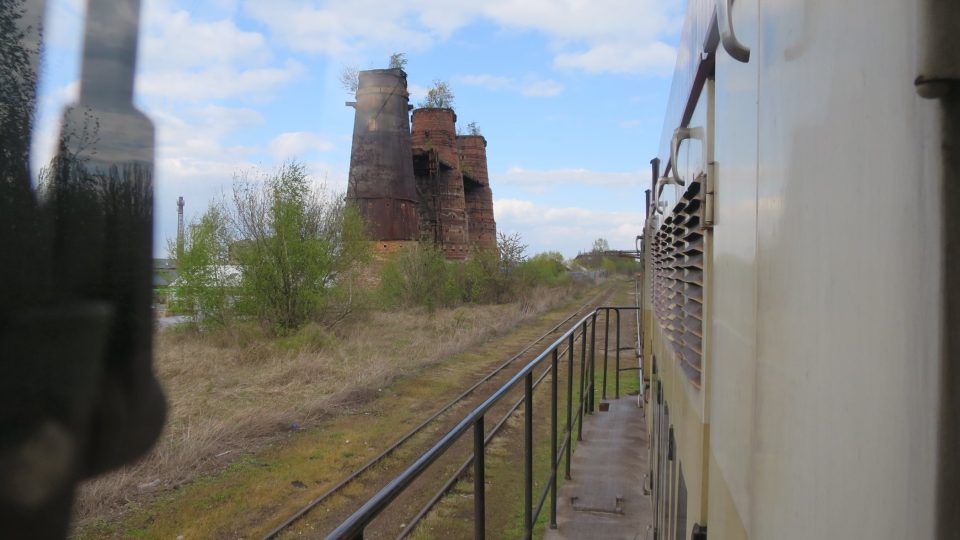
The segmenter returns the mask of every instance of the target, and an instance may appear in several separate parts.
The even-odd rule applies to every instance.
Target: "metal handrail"
[[[377,516],[432,464],[436,461],[472,427],[474,431],[474,512],[475,538],[485,538],[484,467],[484,415],[511,390],[524,381],[524,495],[525,505],[524,518],[525,538],[532,537],[533,526],[549,491],[551,495],[551,527],[556,528],[557,468],[565,452],[567,459],[566,477],[569,477],[569,461],[573,432],[571,420],[573,392],[572,377],[567,386],[568,417],[564,433],[565,443],[558,453],[557,377],[559,362],[559,347],[569,340],[570,346],[567,350],[568,373],[572,374],[575,356],[573,347],[576,331],[581,330],[585,339],[590,330],[590,363],[586,364],[587,339],[581,341],[580,411],[577,416],[581,417],[584,410],[589,414],[595,410],[596,318],[602,310],[605,314],[605,335],[609,335],[610,310],[615,311],[618,324],[616,330],[616,394],[619,398],[620,345],[620,310],[638,310],[639,306],[602,306],[587,314],[467,415],[407,468],[392,480],[328,535],[327,539],[362,540],[364,530]],[[541,496],[537,511],[533,509],[532,477],[533,473],[533,370],[549,357],[552,361],[548,370],[551,374],[551,476]],[[605,341],[603,384],[603,398],[606,399],[607,346]],[[582,421],[576,437],[582,441]]]

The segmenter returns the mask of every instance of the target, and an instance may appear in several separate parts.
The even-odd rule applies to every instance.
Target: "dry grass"
[[[331,331],[314,326],[284,339],[268,339],[250,329],[242,328],[212,336],[177,330],[159,333],[156,346],[155,368],[168,393],[169,415],[165,433],[152,453],[136,464],[86,483],[78,493],[76,525],[81,527],[96,520],[114,516],[123,509],[229,463],[237,455],[261,448],[296,426],[304,428],[316,425],[321,419],[369,401],[382,388],[399,377],[414,373],[509,329],[570,299],[570,289],[536,291],[523,302],[492,306],[469,306],[434,311],[416,310],[369,313],[361,319],[350,321]]]

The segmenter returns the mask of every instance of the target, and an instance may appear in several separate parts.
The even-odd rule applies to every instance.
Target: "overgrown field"
[[[233,325],[229,330],[202,334],[195,330],[174,329],[158,334],[155,365],[168,394],[169,417],[165,433],[153,452],[136,464],[85,484],[79,494],[75,529],[80,537],[141,536],[137,530],[118,525],[158,496],[167,497],[200,477],[222,471],[293,432],[307,429],[371,401],[393,381],[408,376],[533,319],[545,311],[569,302],[583,290],[572,287],[542,289],[518,302],[490,305],[472,304],[454,308],[414,308],[401,311],[371,311],[341,323],[332,329],[311,324],[285,337],[270,337],[256,326]]]

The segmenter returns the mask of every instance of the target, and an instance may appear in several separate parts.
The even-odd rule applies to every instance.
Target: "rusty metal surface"
[[[411,234],[410,224],[417,225],[417,206],[416,202],[398,199],[384,198],[362,198],[353,200],[366,221],[368,235],[377,240],[409,240],[417,238],[416,228]]]
[[[368,224],[368,231],[375,240],[415,240],[419,235],[416,209],[417,193],[413,170],[408,112],[409,98],[406,75],[401,69],[360,71],[355,106],[355,118],[347,198],[357,202],[361,212]]]

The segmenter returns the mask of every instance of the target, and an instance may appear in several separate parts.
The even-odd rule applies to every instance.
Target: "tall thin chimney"
[[[184,244],[184,208],[185,204],[184,199],[181,195],[177,201],[178,213],[177,236],[176,252],[178,260],[181,260],[183,256]]]

